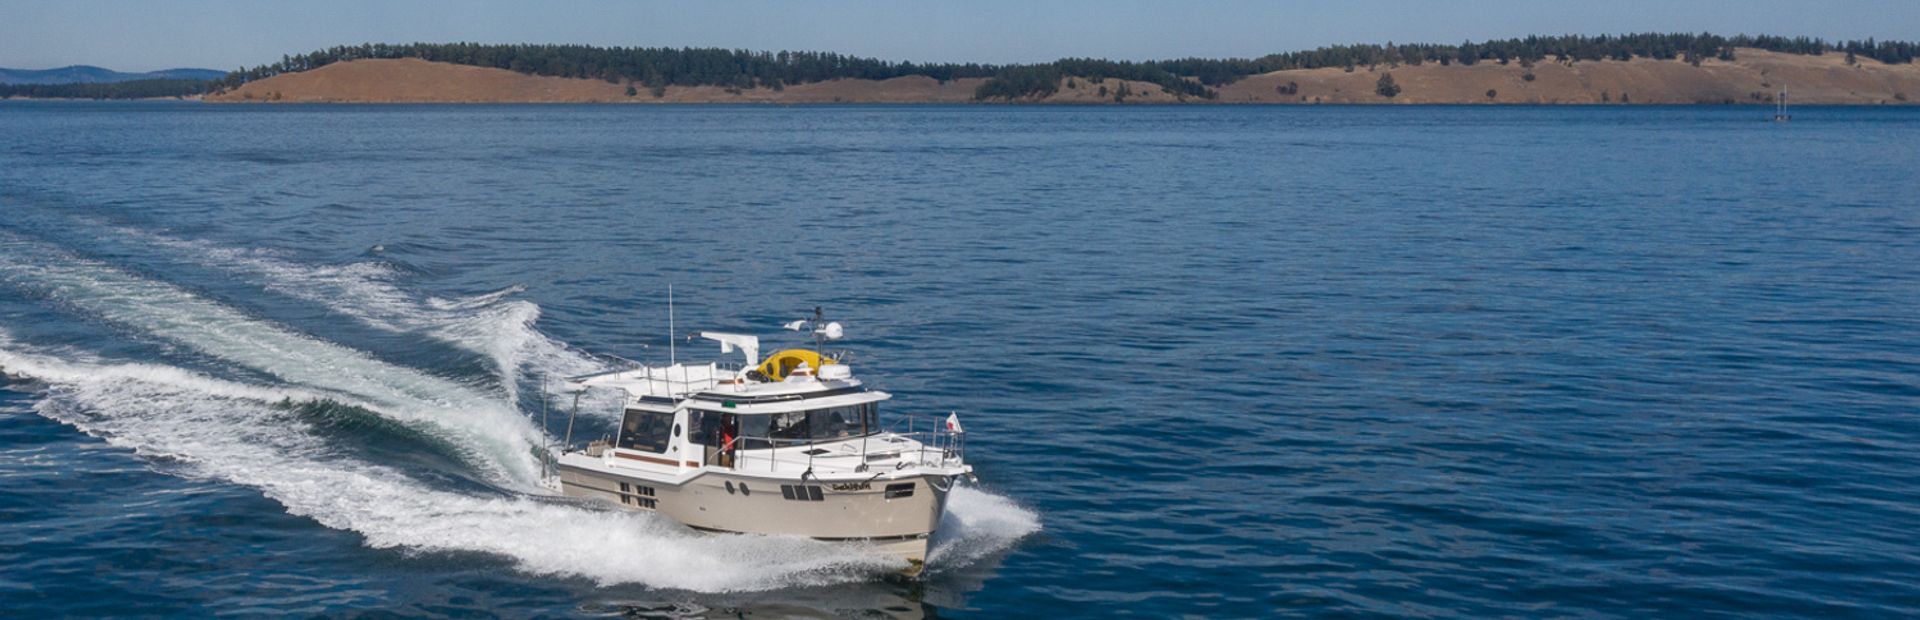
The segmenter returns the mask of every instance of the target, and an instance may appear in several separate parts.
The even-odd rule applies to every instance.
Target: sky
[[[1572,2],[1549,0],[1508,1],[1366,0],[1331,1],[961,0],[930,2],[907,0],[734,1],[552,0],[315,0],[297,3],[275,0],[0,0],[0,67],[36,69],[86,63],[130,72],[179,67],[229,69],[278,61],[281,55],[362,42],[580,43],[607,46],[709,47],[830,51],[899,61],[1013,63],[1084,57],[1136,60],[1185,57],[1249,57],[1340,43],[1445,42],[1544,34],[1596,34],[1661,31],[1802,35],[1838,39],[1920,39],[1920,0],[1739,1],[1615,0]]]

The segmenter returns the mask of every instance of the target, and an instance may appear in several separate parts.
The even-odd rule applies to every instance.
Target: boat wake
[[[510,402],[517,401],[520,378],[528,376],[562,377],[587,374],[607,369],[603,362],[550,337],[533,327],[540,316],[539,305],[513,297],[525,290],[518,285],[475,296],[452,299],[412,294],[396,283],[401,274],[391,263],[368,261],[339,266],[311,265],[288,260],[268,250],[230,248],[202,241],[176,238],[154,232],[121,227],[114,233],[173,251],[201,265],[256,278],[269,291],[317,304],[369,326],[389,332],[421,334],[488,357],[494,365]]]
[[[156,338],[281,381],[367,407],[421,432],[444,438],[461,450],[463,459],[490,482],[510,488],[535,489],[539,476],[538,461],[525,455],[544,442],[538,429],[512,405],[457,382],[379,360],[371,355],[324,341],[263,321],[174,285],[146,279],[104,263],[30,241],[0,238],[0,279],[19,289],[145,337]]]
[[[502,395],[399,365],[249,315],[172,284],[157,281],[39,242],[0,234],[0,285],[195,357],[217,360],[238,374],[232,378],[163,363],[133,363],[96,359],[86,352],[34,347],[0,330],[0,372],[32,382],[45,396],[34,406],[38,412],[146,457],[165,460],[168,473],[247,486],[284,505],[288,512],[361,535],[368,547],[409,552],[479,552],[498,555],[528,573],[706,592],[744,591],[863,581],[900,569],[897,559],[863,553],[861,548],[796,538],[703,535],[651,514],[625,512],[544,496],[533,448],[544,441],[536,423]],[[1037,517],[996,495],[956,488],[930,564],[937,571],[986,558],[1039,528]],[[315,407],[347,407],[432,440],[487,483],[479,488],[460,488],[362,454],[354,443],[375,439],[329,432],[309,413]],[[363,321],[389,321],[400,330],[433,329],[432,333],[479,346],[484,340],[435,321],[465,322],[451,305],[442,315],[433,301],[409,297],[386,276],[341,275],[333,305],[367,308]],[[570,349],[532,329],[537,306],[469,299],[487,308],[526,307],[511,320],[533,336],[510,336],[513,347],[481,347],[506,369],[551,368],[577,362]],[[248,272],[293,287],[302,278],[324,278],[327,271],[268,258]],[[353,293],[380,299],[363,304]]]
[[[934,538],[926,561],[932,572],[938,572],[971,565],[996,555],[1008,549],[1019,540],[1039,531],[1041,527],[1038,515],[1005,497],[964,485],[955,485],[951,492],[944,517]]]
[[[35,410],[141,455],[177,463],[169,472],[254,487],[295,514],[331,527],[360,533],[369,547],[415,551],[485,552],[504,556],[525,572],[586,578],[602,584],[639,583],[653,587],[708,591],[752,590],[861,580],[896,568],[894,560],[807,539],[702,536],[654,515],[595,509],[575,503],[517,494],[474,494],[437,489],[394,468],[349,458],[340,446],[321,441],[293,405],[329,399],[321,393],[247,385],[158,365],[78,363],[16,351],[17,345],[4,343],[0,364],[8,373],[43,382],[47,394]]]

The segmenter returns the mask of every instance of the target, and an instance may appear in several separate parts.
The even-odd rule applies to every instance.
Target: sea
[[[1758,106],[1623,107],[242,105],[0,101],[0,614],[10,617],[934,617],[1883,618],[1920,615],[1920,108],[1798,107],[1784,124]],[[540,486],[540,451],[573,419],[575,444],[614,432],[617,404],[587,396],[577,410],[557,382],[616,362],[723,359],[696,329],[760,334],[768,349],[810,342],[780,327],[818,309],[845,326],[838,348],[868,385],[893,393],[881,416],[956,416],[979,480],[954,492],[923,576],[854,546],[788,538],[699,534],[649,514],[557,498]]]

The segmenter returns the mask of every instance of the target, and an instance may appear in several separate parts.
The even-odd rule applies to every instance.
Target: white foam
[[[0,368],[48,383],[48,397],[35,406],[39,412],[142,454],[178,459],[183,475],[215,479],[256,488],[288,510],[327,526],[360,533],[369,547],[498,554],[531,573],[587,578],[602,584],[626,583],[709,592],[751,590],[865,580],[900,568],[897,560],[861,552],[861,548],[796,538],[700,535],[650,514],[593,509],[526,496],[478,496],[436,489],[388,467],[362,462],[317,439],[290,408],[272,405],[285,399],[312,400],[317,394],[240,384],[163,366],[136,364],[76,364],[34,354],[0,350]]]
[[[531,447],[545,443],[536,428],[516,408],[453,381],[378,360],[361,352],[308,337],[195,295],[179,287],[141,278],[113,267],[34,242],[0,239],[0,277],[20,288],[44,295],[57,302],[140,333],[185,345],[201,353],[275,376],[288,383],[365,404],[386,416],[448,440],[464,452],[470,465],[496,483],[530,489],[538,479],[537,461],[526,456]]]
[[[535,326],[541,312],[537,304],[513,297],[525,290],[520,285],[466,298],[448,299],[417,295],[396,284],[397,273],[385,263],[364,262],[338,266],[304,264],[284,259],[267,250],[229,248],[201,241],[180,239],[138,229],[118,228],[115,233],[180,252],[183,257],[206,266],[255,277],[270,290],[314,303],[378,329],[400,333],[420,333],[488,357],[494,364],[509,401],[517,400],[519,378],[524,374],[563,377],[597,372],[606,368],[604,363],[540,332]]]
[[[936,570],[968,565],[1006,549],[1020,539],[1038,532],[1042,528],[1038,515],[1007,498],[968,486],[955,485],[948,498],[947,508],[928,555],[928,565]]]

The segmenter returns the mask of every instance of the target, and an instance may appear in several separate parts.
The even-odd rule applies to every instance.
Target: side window
[[[877,417],[877,406],[874,402],[862,404],[807,411],[807,425],[810,438],[817,441],[826,441],[856,437],[869,433],[876,433],[881,431]]]
[[[619,448],[657,453],[666,452],[674,427],[672,412],[650,412],[638,410],[628,410],[623,420],[617,444]]]
[[[688,414],[688,427],[687,431],[690,442],[695,444],[718,447],[719,443],[717,438],[719,415],[697,410],[690,410]]]
[[[771,415],[771,437],[777,440],[803,440],[808,438],[807,420],[808,416],[803,412],[791,412]]]
[[[830,440],[856,436],[860,430],[860,406],[848,406],[808,411],[808,421],[811,437],[816,440]]]
[[[770,446],[766,439],[769,435],[770,423],[772,416],[764,415],[740,415],[738,418],[740,422],[740,447],[744,449],[765,449]]]

